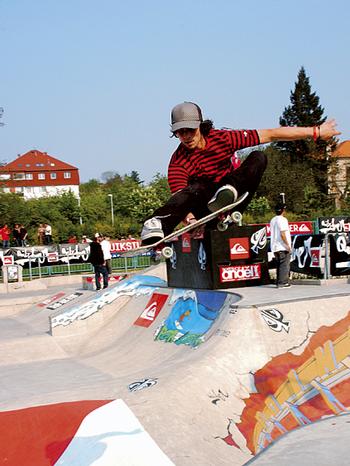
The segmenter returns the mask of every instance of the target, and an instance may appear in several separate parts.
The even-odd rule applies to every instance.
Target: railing
[[[88,273],[93,273],[93,267],[89,262],[75,263],[70,263],[68,260],[67,264],[53,265],[49,265],[41,266],[38,258],[31,258],[29,261],[29,268],[23,268],[23,279],[31,280],[34,278],[58,275],[66,275]],[[114,258],[111,260],[112,264],[112,270],[115,272],[127,272],[147,268],[151,263],[150,256],[136,256],[134,257],[124,257]]]

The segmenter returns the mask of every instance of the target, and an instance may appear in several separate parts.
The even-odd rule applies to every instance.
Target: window
[[[35,165],[38,167],[42,167],[45,165],[42,163],[36,163]]]
[[[27,162],[26,167],[30,167],[31,165],[28,163]]]
[[[23,173],[14,173],[13,176],[13,180],[24,180],[25,178],[25,174]]]
[[[53,172],[51,173],[50,174],[50,178],[52,179],[56,179],[57,178],[57,174]]]
[[[22,193],[23,191],[23,187],[15,187],[15,193]]]
[[[41,180],[45,180],[45,173],[38,173],[38,179]]]
[[[11,178],[10,175],[11,174],[0,174],[0,180],[4,181],[5,180],[9,180]]]
[[[71,177],[71,172],[64,172],[64,178],[66,179],[70,179]]]
[[[25,179],[28,180],[32,180],[33,178],[33,174],[29,173],[26,173],[25,175]]]

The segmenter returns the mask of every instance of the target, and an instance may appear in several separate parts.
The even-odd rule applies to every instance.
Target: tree
[[[328,194],[328,173],[332,160],[329,154],[336,144],[335,138],[327,142],[319,139],[315,141],[311,138],[307,140],[284,142],[276,142],[275,146],[284,152],[288,153],[293,163],[304,163],[313,170],[314,183],[316,187],[324,197]],[[327,119],[324,115],[324,109],[319,102],[319,98],[316,93],[311,91],[310,83],[305,71],[304,67],[301,67],[295,87],[290,96],[291,104],[285,108],[280,121],[280,126],[319,126]]]

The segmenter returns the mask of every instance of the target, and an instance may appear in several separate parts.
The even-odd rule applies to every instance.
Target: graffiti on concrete
[[[215,436],[214,438],[217,439],[219,439],[225,442],[228,446],[232,446],[238,448],[240,448],[238,444],[234,441],[233,436],[233,435],[230,430],[232,425],[234,425],[234,423],[233,419],[228,419],[227,431],[227,435],[223,437],[219,436]]]
[[[151,387],[157,384],[157,378],[144,378],[144,379],[132,383],[128,385],[128,388],[130,392],[139,391],[143,389]]]
[[[213,389],[209,395],[208,395],[211,400],[211,401],[215,406],[220,401],[226,401],[226,400],[229,396],[229,394],[228,393],[224,393],[221,389],[219,389],[215,392]]]
[[[210,329],[220,313],[228,294],[214,291],[199,291],[179,289],[174,289],[169,302],[172,307],[168,316],[158,328],[153,339],[168,342],[172,342],[178,345],[183,344],[188,345],[194,348],[201,344],[205,340],[205,335]]]
[[[46,308],[51,310],[55,310],[73,300],[84,294],[80,292],[75,292],[59,300],[48,305]]]
[[[245,400],[245,407],[242,413],[240,423],[235,424],[245,438],[249,449],[254,455],[264,449],[283,434],[298,427],[310,424],[326,416],[338,415],[350,412],[350,340],[348,334],[350,323],[350,311],[347,316],[330,327],[323,326],[313,335],[304,351],[299,356],[288,352],[275,357],[262,368],[254,374],[254,381],[257,392],[250,394],[249,398]]]
[[[145,327],[149,327],[155,320],[161,311],[169,295],[157,293],[153,293],[145,308],[141,314],[134,323],[134,325]]]
[[[142,275],[137,275],[124,280],[114,287],[109,289],[102,294],[89,301],[74,307],[51,318],[51,328],[70,325],[74,321],[86,319],[95,313],[99,311],[105,306],[112,303],[121,296],[132,296],[151,295],[157,287],[166,285],[165,281],[157,277]]]
[[[261,310],[261,316],[262,316],[264,320],[271,329],[276,332],[280,332],[283,330],[288,333],[290,328],[290,321],[286,320],[284,320],[284,316],[283,315],[278,309],[274,308],[268,308],[270,309],[265,309]]]

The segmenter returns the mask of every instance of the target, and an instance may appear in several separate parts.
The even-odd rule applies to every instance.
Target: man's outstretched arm
[[[342,134],[336,129],[336,120],[330,119],[319,126],[301,127],[281,127],[273,129],[264,129],[258,130],[259,137],[262,144],[278,141],[292,141],[310,138],[326,140],[331,139],[329,138]]]

